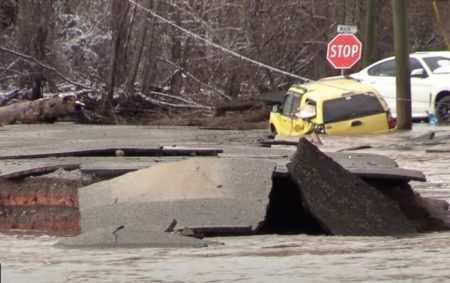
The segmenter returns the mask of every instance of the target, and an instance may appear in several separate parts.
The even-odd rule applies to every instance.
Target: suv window
[[[365,93],[361,94],[325,101],[323,103],[323,113],[324,123],[329,123],[342,121],[371,115],[375,114],[384,113],[385,111],[383,107],[378,99],[374,94],[370,93]]]

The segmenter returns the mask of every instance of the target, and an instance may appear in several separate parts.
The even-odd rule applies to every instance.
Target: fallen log
[[[223,152],[223,149],[213,148],[199,148],[177,147],[166,147],[144,148],[139,148],[125,147],[123,148],[98,148],[69,151],[42,152],[36,153],[12,155],[0,155],[0,160],[13,159],[29,159],[38,158],[61,157],[81,157],[100,156],[104,157],[109,156],[215,156]]]
[[[65,96],[54,96],[49,98],[32,101],[24,101],[8,105],[0,108],[0,124],[28,123],[49,122],[54,122],[59,118],[77,113],[78,103],[74,95],[67,95]]]
[[[353,151],[365,149],[369,149],[373,147],[370,145],[358,145],[360,146],[356,146],[345,148],[344,148],[336,151],[338,152],[349,151]]]
[[[263,140],[259,141],[260,145],[264,147],[270,147],[273,145],[282,145],[293,146],[297,146],[298,142],[297,141],[279,140]]]

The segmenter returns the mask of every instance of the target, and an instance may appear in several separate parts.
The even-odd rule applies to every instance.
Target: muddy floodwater
[[[395,282],[399,281],[414,282],[444,282],[450,279],[449,263],[450,259],[450,233],[437,233],[411,238],[316,237],[303,235],[287,236],[272,235],[241,238],[219,238],[226,245],[197,249],[127,249],[105,250],[63,250],[51,247],[58,239],[50,237],[22,237],[2,235],[0,239],[3,282],[201,282],[333,282],[378,281]]]
[[[52,246],[62,237],[43,235],[25,235],[18,233],[0,233],[1,282],[203,282],[368,282],[450,282],[450,232],[440,232],[408,237],[355,237],[288,235],[269,235],[246,237],[221,237],[212,239],[222,244],[204,248],[166,249],[159,248],[127,249],[63,249]],[[224,155],[270,156],[279,149],[295,152],[295,147],[281,147],[270,149],[258,149],[255,140],[264,135],[264,131],[209,131],[185,128],[147,128],[125,127],[118,131],[102,133],[99,126],[92,128],[70,125],[5,126],[0,132],[0,152],[18,152],[22,146],[28,150],[52,148],[57,140],[61,148],[75,147],[81,144],[113,143],[129,139],[128,143],[140,144],[153,138],[159,144],[208,144],[225,148]],[[413,131],[382,136],[356,137],[324,137],[321,150],[333,151],[354,146],[368,145],[372,147],[357,152],[385,154],[399,163],[400,167],[424,171],[428,182],[411,182],[411,186],[423,195],[450,201],[450,152],[426,152],[430,148],[438,146],[449,146],[446,141],[435,144],[408,143],[410,138],[421,135],[431,130],[450,132],[450,127],[431,127],[425,124],[414,125]],[[0,170],[20,165],[21,161],[3,162]],[[40,144],[32,144],[39,135],[45,141]],[[115,130],[112,126],[103,129]],[[128,138],[134,134],[134,139]]]

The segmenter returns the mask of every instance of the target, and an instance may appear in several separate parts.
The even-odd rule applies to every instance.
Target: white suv
[[[438,51],[436,52],[418,52],[410,54],[409,58],[411,77],[411,83],[412,117],[416,119],[423,118],[427,118],[431,114],[435,115],[439,122],[450,122],[450,51]],[[396,78],[395,57],[390,57],[377,62],[358,72],[351,75],[354,78],[371,85],[376,88],[385,99],[393,115],[396,115]]]

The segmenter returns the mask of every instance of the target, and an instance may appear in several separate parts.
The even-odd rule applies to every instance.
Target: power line
[[[151,9],[145,7],[138,3],[134,0],[126,0],[130,3],[152,15],[154,17],[182,31],[187,34],[208,44],[216,48],[232,55],[244,61],[246,61],[258,66],[269,69],[270,70],[284,75],[302,80],[306,82],[314,82],[318,84],[341,90],[348,91],[352,91],[354,90],[343,87],[329,84],[325,82],[317,81],[304,77],[296,75],[263,63],[250,58],[244,56],[238,53],[220,45],[213,42],[180,26],[173,22],[159,15]]]
[[[127,0],[132,4],[152,15],[154,17],[182,31],[187,34],[208,44],[227,53],[232,55],[240,59],[270,70],[287,76],[303,80],[304,81],[313,81],[305,77],[299,76],[283,70],[274,67],[244,56],[238,53],[220,45],[213,42],[180,26],[173,22],[159,15],[151,9],[144,7],[140,4],[132,0]]]

